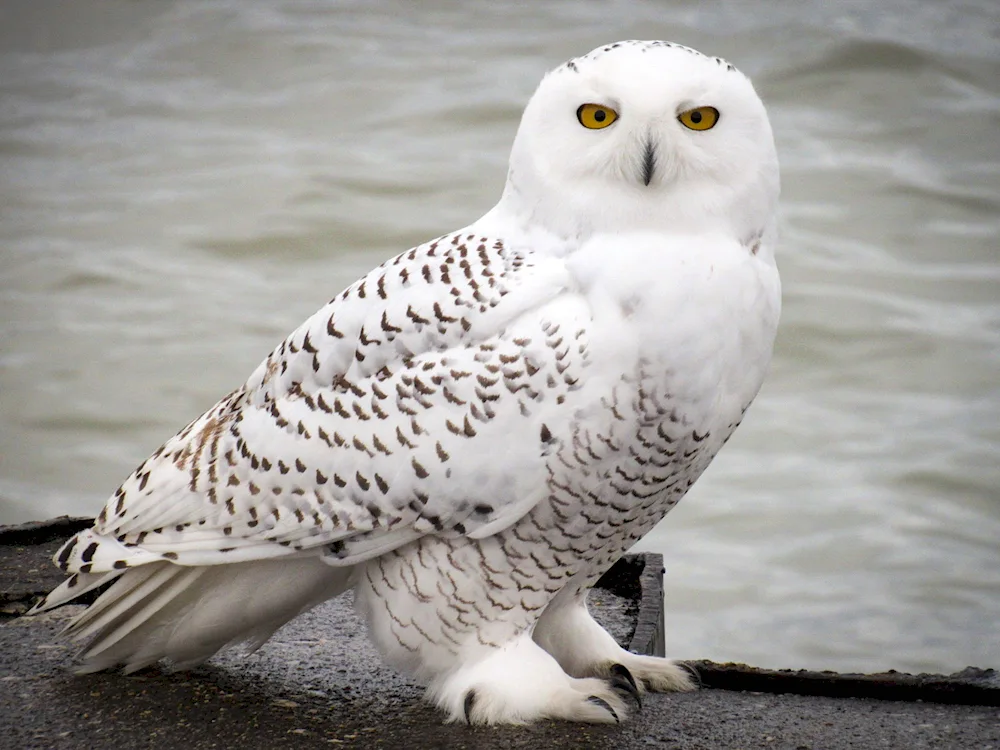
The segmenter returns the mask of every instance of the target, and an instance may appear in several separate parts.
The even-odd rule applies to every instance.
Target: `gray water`
[[[771,113],[782,164],[784,314],[771,376],[740,430],[684,502],[640,546],[666,556],[668,649],[675,656],[741,660],[765,666],[950,671],[969,664],[1000,667],[1000,8],[993,0],[860,2],[836,1],[654,3],[536,2],[519,7],[488,3],[155,2],[94,0],[0,4],[0,524],[97,511],[124,476],[166,438],[237,384],[284,335],[337,291],[384,258],[478,218],[498,198],[519,113],[544,71],[601,43],[624,38],[670,38],[729,59],[752,76]]]

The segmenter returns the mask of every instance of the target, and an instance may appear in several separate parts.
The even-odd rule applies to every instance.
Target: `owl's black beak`
[[[655,171],[656,161],[655,145],[651,138],[646,139],[642,167],[643,172],[642,177],[644,185],[648,186],[652,179]]]

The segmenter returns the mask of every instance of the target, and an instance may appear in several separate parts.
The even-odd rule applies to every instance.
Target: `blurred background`
[[[736,660],[767,667],[950,672],[968,665],[1000,667],[1000,6],[993,0],[783,0],[751,2],[332,2],[92,0],[88,2],[5,2],[0,7],[0,524],[96,512],[123,478],[166,438],[238,384],[294,326],[350,282],[387,257],[476,219],[498,199],[519,114],[543,72],[602,43],[626,38],[668,38],[729,59],[753,78],[771,113],[783,172],[783,236],[779,254],[785,305],[772,374],[740,430],[684,502],[640,546],[665,554],[668,652],[678,657]]]

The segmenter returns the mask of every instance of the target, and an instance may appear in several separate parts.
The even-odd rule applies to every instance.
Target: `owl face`
[[[777,161],[769,122],[762,103],[748,79],[728,63],[684,47],[657,42],[625,42],[600,48],[547,74],[525,110],[511,157],[511,182],[523,201],[544,205],[547,212],[576,214],[583,230],[621,231],[625,227],[656,230],[694,225],[691,231],[705,231],[704,222],[736,218],[738,223],[762,224],[775,208],[778,190]]]

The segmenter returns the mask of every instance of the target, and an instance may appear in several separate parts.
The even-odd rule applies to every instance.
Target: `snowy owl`
[[[589,615],[585,596],[598,577],[678,503],[738,425],[766,375],[779,316],[780,289],[774,254],[779,176],[766,110],[747,77],[723,60],[665,41],[629,41],[604,46],[550,71],[527,104],[513,144],[506,184],[497,206],[471,225],[395,256],[336,296],[283,341],[238,388],[170,439],[127,477],[90,528],[72,538],[55,557],[69,578],[33,610],[50,609],[98,587],[108,587],[67,629],[75,638],[90,640],[82,654],[84,672],[120,666],[131,672],[163,659],[180,669],[200,663],[230,643],[260,647],[285,621],[350,588],[386,661],[426,682],[428,698],[453,721],[492,725],[552,718],[592,722],[622,722],[641,692],[690,689],[688,674],[669,660],[624,651]]]

